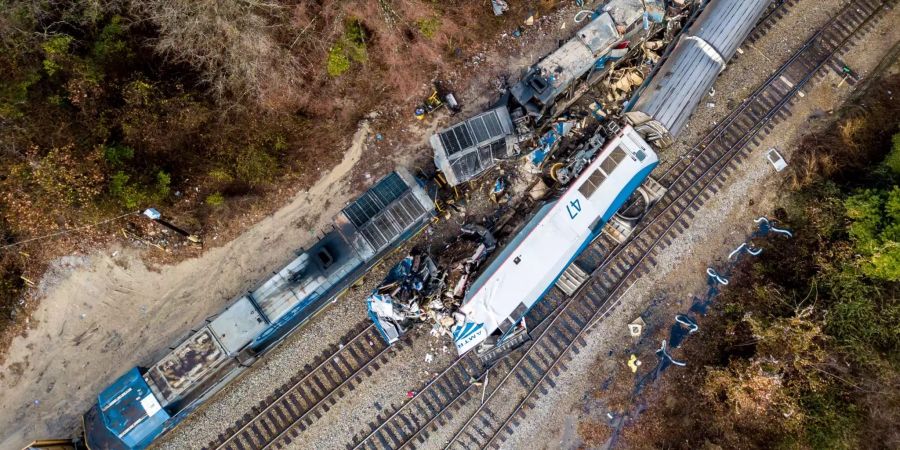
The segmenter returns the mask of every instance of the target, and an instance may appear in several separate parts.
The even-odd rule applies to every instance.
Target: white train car
[[[494,333],[504,333],[516,325],[553,285],[567,267],[599,234],[604,226],[629,197],[641,185],[658,163],[658,158],[652,147],[629,126],[621,130],[605,147],[562,196],[542,206],[507,245],[497,255],[470,287],[459,311],[465,315],[465,321],[453,327],[453,337],[458,353],[462,354],[473,348]]]

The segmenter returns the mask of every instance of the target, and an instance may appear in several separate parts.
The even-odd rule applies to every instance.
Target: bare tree
[[[275,35],[275,29],[282,6],[273,1],[263,0],[226,1],[210,0],[144,0],[132,3],[132,10],[137,16],[146,18],[159,28],[159,38],[155,45],[157,50],[177,61],[186,62],[200,69],[204,80],[219,98],[237,101],[250,101],[268,109],[290,108],[294,94],[302,87],[298,62],[288,49],[282,46]]]

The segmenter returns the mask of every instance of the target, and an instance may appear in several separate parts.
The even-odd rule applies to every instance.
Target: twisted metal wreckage
[[[555,189],[560,191],[576,178],[605,148],[606,138],[618,134],[617,122],[606,120],[620,114],[636,88],[643,83],[661,56],[660,51],[676,38],[697,3],[693,2],[667,6],[664,1],[612,0],[595,10],[583,10],[576,15],[576,22],[588,22],[572,39],[533,66],[488,110],[435,133],[431,139],[435,164],[444,182],[452,188],[480,177],[502,162],[521,155],[515,174],[538,177],[531,192],[531,200],[539,200]],[[388,343],[394,343],[416,322],[430,322],[432,335],[449,335],[452,329],[464,327],[466,316],[458,308],[471,296],[472,284],[484,270],[482,264],[497,246],[497,240],[483,225],[469,224],[460,229],[464,235],[481,237],[482,241],[473,251],[444,252],[436,265],[428,255],[411,255],[402,261],[367,299],[368,314]],[[501,176],[494,181],[490,194],[494,200],[504,197],[508,182]],[[579,114],[568,110],[588,91],[592,102]],[[589,123],[609,123],[605,134],[590,131]],[[504,2],[494,2],[495,7],[505,10]],[[418,279],[421,283],[403,282]],[[550,187],[544,178],[554,182]]]

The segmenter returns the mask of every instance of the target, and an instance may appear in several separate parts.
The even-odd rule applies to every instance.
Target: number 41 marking
[[[570,202],[567,206],[567,210],[571,219],[573,219],[581,212],[580,200],[576,199]]]

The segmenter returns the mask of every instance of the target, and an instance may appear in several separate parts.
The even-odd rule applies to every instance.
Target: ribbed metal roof
[[[771,0],[714,0],[701,13],[694,25],[689,31],[689,35],[699,37],[709,44],[727,61],[733,56],[740,44],[744,41],[763,13],[771,2]]]
[[[722,68],[721,64],[702,48],[702,42],[694,39],[686,39],[679,42],[676,48],[654,79],[644,91],[633,109],[648,114],[661,124],[674,136],[679,133],[698,104],[714,82],[716,77]]]
[[[662,65],[655,76],[640,93],[638,98],[630,109],[629,118],[639,118],[634,125],[639,125],[645,121],[638,113],[642,113],[663,127],[672,138],[678,135],[698,105],[712,86],[718,75],[757,22],[771,0],[712,0],[701,13],[696,22],[678,42],[675,49]]]

